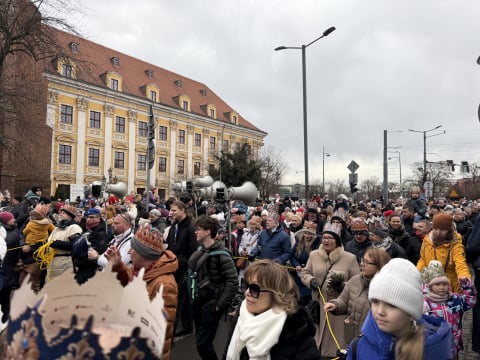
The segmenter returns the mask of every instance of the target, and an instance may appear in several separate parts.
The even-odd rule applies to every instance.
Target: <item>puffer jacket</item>
[[[454,240],[449,243],[445,243],[435,247],[431,239],[432,232],[430,233],[424,238],[420,252],[420,258],[416,266],[419,271],[422,271],[428,265],[431,260],[437,260],[441,262],[444,268],[446,267],[445,273],[449,280],[453,291],[457,293],[461,291],[461,290],[458,278],[465,277],[471,279],[471,275],[466,260],[465,250],[462,241],[461,235],[456,232]]]
[[[272,231],[264,230],[260,233],[256,247],[252,251],[251,255],[264,259],[270,259],[283,265],[290,259],[292,249],[289,235],[280,226]]]
[[[374,360],[395,359],[395,350],[397,338],[390,334],[382,331],[378,328],[371,311],[368,314],[362,329],[363,336],[359,338],[357,345],[355,357],[353,358],[352,343],[348,350],[347,360]],[[424,360],[451,360],[456,359],[456,354],[453,344],[453,337],[447,322],[443,320],[426,315],[422,315],[421,319],[416,324],[424,326]]]
[[[232,257],[224,254],[213,256],[208,256],[206,260],[201,266],[201,270],[198,270],[199,276],[198,283],[208,276],[208,279],[211,283],[214,289],[214,294],[209,294],[209,298],[202,298],[202,296],[195,300],[200,304],[204,304],[214,299],[216,300],[216,306],[223,310],[227,309],[231,303],[237,291],[238,283],[238,274],[234,263]],[[218,250],[226,250],[220,241],[216,241],[211,247],[207,248],[201,246],[193,253],[187,263],[191,269],[195,269],[197,262],[203,254]]]

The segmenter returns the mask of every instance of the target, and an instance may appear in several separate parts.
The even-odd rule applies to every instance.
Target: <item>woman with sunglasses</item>
[[[311,252],[306,265],[301,274],[301,279],[304,284],[312,289],[312,299],[318,301],[322,307],[326,302],[337,297],[342,292],[344,283],[360,272],[359,266],[355,255],[344,250],[340,236],[340,228],[334,224],[327,223],[323,229],[322,238],[322,242],[319,248]],[[325,314],[321,314],[316,330],[315,339],[320,351],[322,358],[332,358],[336,356],[338,348],[345,349],[347,344],[344,338],[344,324],[345,316],[330,316],[328,325]]]
[[[345,339],[348,344],[357,336],[361,334],[361,327],[367,315],[370,308],[370,303],[368,299],[368,292],[371,279],[373,278],[390,259],[389,254],[382,248],[371,248],[366,251],[360,263],[360,269],[361,273],[354,276],[346,283],[344,288],[338,298],[329,300],[324,306],[324,312],[330,312],[334,315],[346,315],[345,322]]]
[[[249,266],[245,272],[245,299],[241,304],[239,317],[228,348],[226,359],[231,360],[257,359],[286,360],[311,360],[320,358],[314,339],[315,328],[308,315],[303,308],[297,308],[298,290],[288,272],[280,265],[270,260],[257,260]]]

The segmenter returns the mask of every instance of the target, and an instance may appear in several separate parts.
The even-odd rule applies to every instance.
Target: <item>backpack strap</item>
[[[358,343],[360,339],[363,335],[362,333],[361,335],[357,336],[352,342],[352,359],[355,360],[356,360],[357,351]]]

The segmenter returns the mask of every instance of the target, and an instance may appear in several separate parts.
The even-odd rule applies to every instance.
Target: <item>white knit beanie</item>
[[[422,282],[421,274],[411,262],[405,259],[400,258],[396,258],[389,261],[371,281],[369,291],[369,300],[375,299],[380,300],[397,307],[409,314],[415,319],[419,319],[422,314],[423,305]]]

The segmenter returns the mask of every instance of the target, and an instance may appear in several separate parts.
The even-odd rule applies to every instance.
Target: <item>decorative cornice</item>
[[[79,111],[87,111],[88,107],[89,107],[89,103],[88,99],[84,98],[77,98],[77,106]]]
[[[171,120],[170,119],[169,124],[171,130],[176,130],[178,124],[177,121]]]
[[[193,135],[194,131],[194,126],[190,125],[187,125],[187,130],[189,135]]]
[[[76,142],[76,138],[72,136],[68,135],[58,135],[56,138],[57,141],[64,142],[72,142],[70,143]]]
[[[203,135],[208,136],[210,132],[210,130],[208,129],[203,129]]]

